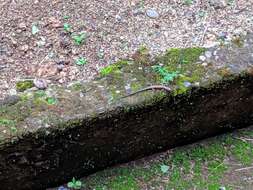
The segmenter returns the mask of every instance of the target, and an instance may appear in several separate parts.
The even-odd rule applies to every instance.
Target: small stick
[[[253,169],[253,166],[249,167],[247,167],[234,170],[236,171],[241,171],[251,169]]]
[[[122,97],[120,98],[125,98],[131,96],[132,96],[139,93],[150,90],[164,90],[169,93],[170,91],[171,93],[171,88],[167,87],[168,86],[158,85],[154,85],[144,88],[132,93]]]

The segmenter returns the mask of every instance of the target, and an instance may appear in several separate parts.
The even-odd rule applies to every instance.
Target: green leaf
[[[86,35],[85,33],[81,33],[78,35],[73,35],[72,37],[74,41],[74,42],[76,45],[80,45],[84,43]]]
[[[47,103],[51,105],[56,104],[56,99],[52,97],[49,97],[46,99]]]
[[[65,19],[69,19],[71,17],[67,15],[66,15],[62,17]]]
[[[17,132],[17,128],[12,126],[10,129],[12,133],[16,133]]]
[[[71,31],[71,27],[68,23],[64,23],[63,27],[64,29],[64,31],[69,32]]]
[[[87,64],[87,60],[85,58],[81,57],[82,58],[76,59],[75,63],[78,65],[83,65]]]
[[[80,181],[76,181],[75,185],[77,189],[78,188],[81,188],[82,186],[82,182]]]
[[[38,33],[39,31],[38,27],[35,25],[33,25],[32,28],[32,34],[34,35]]]
[[[74,186],[75,186],[73,182],[68,182],[67,186],[69,187],[67,188],[74,188]]]
[[[162,165],[160,166],[162,173],[165,173],[163,174],[167,173],[169,170],[169,166],[165,165]]]

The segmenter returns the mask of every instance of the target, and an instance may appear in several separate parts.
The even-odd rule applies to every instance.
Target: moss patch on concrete
[[[115,63],[105,67],[104,68],[100,70],[100,74],[103,76],[106,76],[114,72],[114,73],[119,72],[120,72],[120,70],[123,66],[128,64],[128,61],[124,60],[120,60],[122,61],[119,61]]]

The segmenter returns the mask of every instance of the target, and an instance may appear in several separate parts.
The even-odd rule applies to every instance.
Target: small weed
[[[100,72],[101,76],[106,76],[110,74],[111,73],[119,71],[123,66],[123,65],[127,65],[128,63],[129,62],[125,60],[121,60],[113,64],[107,66],[101,69]]]
[[[83,65],[87,64],[87,62],[86,58],[81,57],[81,58],[76,59],[75,63],[78,65]]]
[[[159,65],[154,65],[156,66],[152,66],[155,72],[157,72],[161,78],[161,82],[164,84],[169,83],[167,82],[171,82],[177,77],[178,77],[179,72],[177,71],[170,72],[166,69],[163,67]]]
[[[73,35],[72,38],[73,39],[75,44],[78,45],[82,45],[84,42],[86,37],[86,33],[83,32],[77,35]]]
[[[81,181],[77,180],[73,177],[72,181],[67,184],[68,188],[77,189],[81,189],[83,185]]]
[[[70,24],[66,23],[64,23],[63,28],[65,32],[71,32],[71,28]]]
[[[56,104],[57,100],[56,99],[52,97],[48,97],[47,99],[46,97],[46,102],[50,105],[52,105]]]
[[[70,16],[66,15],[62,17],[64,18],[62,19],[66,19],[66,20],[70,18]]]

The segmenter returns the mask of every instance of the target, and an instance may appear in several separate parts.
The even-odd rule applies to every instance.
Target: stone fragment
[[[35,79],[34,82],[35,87],[36,87],[41,90],[42,90],[46,89],[48,85],[46,80],[42,79]]]
[[[227,4],[226,0],[209,0],[209,4],[215,8],[215,9],[219,9],[224,8],[228,5]]]
[[[152,9],[148,9],[146,12],[147,16],[154,19],[159,17],[159,14],[156,10]]]
[[[202,55],[198,58],[202,61],[205,61],[206,59],[206,57]]]

